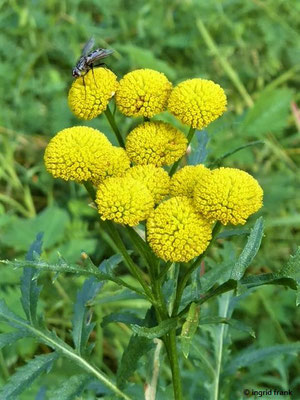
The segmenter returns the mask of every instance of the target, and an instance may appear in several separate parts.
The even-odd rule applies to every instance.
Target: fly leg
[[[90,65],[92,72],[93,76],[96,87],[98,87],[95,79],[94,72],[94,68],[93,64]]]
[[[80,75],[82,76],[83,84],[85,92],[85,101],[86,99],[86,86],[84,76],[86,75]]]

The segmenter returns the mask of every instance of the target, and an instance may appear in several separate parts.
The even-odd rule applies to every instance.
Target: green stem
[[[168,352],[169,359],[171,367],[172,373],[172,379],[174,395],[174,399],[177,400],[183,400],[182,389],[178,356],[176,341],[176,329],[172,329],[169,333]]]
[[[108,221],[104,221],[99,218],[99,222],[102,229],[109,234],[109,235],[114,242],[118,250],[122,256],[125,264],[132,275],[132,276],[136,278],[144,290],[145,293],[151,303],[155,302],[152,294],[151,290],[144,280],[140,270],[138,266],[134,262],[128,253],[126,248],[116,228],[113,223],[114,222]],[[86,189],[93,201],[95,201],[96,195],[95,189],[90,182],[83,182]]]
[[[182,158],[181,158],[175,162],[172,167],[169,173],[170,177],[171,176],[175,173]],[[195,128],[190,127],[187,138],[188,144],[189,145],[193,137],[195,132]]]
[[[192,274],[199,265],[207,253],[207,252],[211,246],[220,230],[222,226],[220,222],[217,222],[214,227],[213,230],[212,234],[212,238],[207,248],[204,253],[197,257],[196,259],[186,271],[183,277],[179,282],[178,284],[177,291],[172,314],[172,317],[176,316],[178,312],[180,305],[182,295],[185,287]]]
[[[117,125],[114,118],[113,114],[112,114],[110,109],[109,106],[108,106],[104,113],[109,123],[115,134],[119,144],[120,144],[120,146],[124,148],[125,146],[125,144],[121,134]]]

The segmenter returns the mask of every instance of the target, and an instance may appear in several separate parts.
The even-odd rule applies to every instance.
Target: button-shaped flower
[[[203,165],[199,164],[194,166],[186,166],[182,168],[173,175],[171,179],[170,186],[170,192],[171,196],[182,196],[193,197],[193,193],[195,185],[203,179],[203,175],[207,175],[211,174],[211,171]]]
[[[221,86],[209,80],[194,78],[181,83],[173,89],[170,95],[168,103],[168,110],[184,124],[188,125],[194,128],[202,129],[223,114],[226,109],[227,101],[225,93]]]
[[[138,180],[146,186],[152,195],[154,199],[155,205],[162,201],[163,198],[169,194],[170,177],[166,171],[162,168],[158,168],[153,165],[137,165],[127,170],[126,175]]]
[[[133,163],[140,165],[152,164],[156,166],[171,165],[185,154],[187,147],[187,139],[183,133],[168,123],[158,122],[147,122],[139,125],[130,132],[126,139],[126,150],[129,157]]]
[[[126,171],[130,168],[130,161],[126,152],[123,148],[112,146],[111,149],[106,152],[106,163],[104,168],[98,170],[96,176],[91,179],[92,183],[96,186],[103,182],[106,178],[111,177],[120,177],[124,175]]]
[[[210,222],[204,218],[194,210],[191,199],[184,197],[173,197],[159,205],[151,214],[147,221],[147,240],[156,255],[166,261],[181,262],[187,262],[204,252],[208,245],[211,238],[212,228]]]
[[[91,180],[92,181],[99,179],[107,168],[112,146],[104,134],[97,130],[89,127],[81,126],[74,126],[76,127],[67,128],[56,134],[50,141],[45,150],[44,159],[47,170],[56,178],[61,178],[67,181],[71,180],[79,182]]]
[[[262,207],[263,191],[256,179],[244,171],[237,169],[223,167],[212,171],[210,175],[204,176],[202,180],[197,183],[194,190],[194,207],[204,216],[212,220],[218,220],[224,225],[230,223],[234,225],[245,223],[248,217],[257,211]]]
[[[118,86],[117,77],[113,72],[106,68],[99,67],[88,71],[86,74],[74,80],[70,89],[68,97],[68,103],[71,110],[77,118],[85,120],[90,120],[96,117],[105,111],[110,100],[114,95]]]
[[[137,117],[142,116],[149,118],[164,111],[165,111],[170,93],[172,88],[172,84],[168,80],[164,74],[151,69],[139,69],[128,73],[120,80],[119,86],[115,98],[117,106],[124,115]]]
[[[120,224],[126,224],[132,226],[138,225],[138,223],[146,219],[153,209],[154,205],[153,197],[147,188],[141,182],[129,177],[118,177],[114,178],[108,178],[98,187],[96,201],[98,207],[98,211],[102,220],[111,220]]]

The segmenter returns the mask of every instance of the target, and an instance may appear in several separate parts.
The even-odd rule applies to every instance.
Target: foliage
[[[44,170],[42,158],[46,144],[56,131],[79,123],[68,109],[66,95],[72,79],[70,72],[84,42],[93,35],[100,46],[116,49],[108,64],[119,77],[129,70],[142,67],[153,68],[163,72],[176,83],[194,76],[212,79],[224,87],[229,98],[229,110],[221,120],[215,122],[193,139],[188,164],[206,163],[211,166],[228,165],[241,168],[254,174],[264,188],[264,207],[260,213],[265,222],[259,219],[242,228],[228,228],[218,235],[217,246],[210,251],[184,292],[179,321],[175,321],[181,342],[184,392],[189,398],[218,399],[240,399],[244,388],[262,389],[272,387],[299,392],[299,317],[299,260],[299,230],[300,218],[298,189],[299,181],[299,96],[295,90],[299,83],[299,4],[295,1],[203,1],[135,2],[80,0],[71,2],[52,0],[37,7],[33,1],[22,3],[3,0],[0,39],[1,66],[0,111],[0,248],[2,260],[0,290],[1,303],[0,368],[1,398],[40,399],[74,399],[79,396],[112,398],[112,393],[123,392],[123,398],[143,398],[143,385],[150,385],[155,363],[161,363],[157,399],[172,398],[169,369],[164,363],[165,349],[155,358],[157,340],[169,327],[160,326],[135,280],[127,273],[121,255],[114,256],[108,231],[99,230],[92,207],[87,207],[85,190],[73,183],[54,182]],[[167,299],[179,269],[177,264],[170,266],[164,290]],[[109,139],[116,142],[103,118],[87,123],[108,133]],[[147,261],[135,247],[132,256],[138,265],[145,266]],[[132,120],[122,120],[125,132],[132,128]],[[133,232],[123,235],[127,250]],[[30,249],[31,244],[39,232],[44,232],[43,241],[40,235]],[[169,122],[170,116],[162,115],[162,119]],[[172,123],[180,128],[179,123],[172,119]],[[21,302],[19,285],[21,279]]]

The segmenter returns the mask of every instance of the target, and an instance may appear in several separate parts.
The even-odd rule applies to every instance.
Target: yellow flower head
[[[147,221],[147,240],[156,255],[166,261],[181,262],[187,262],[204,252],[208,245],[211,238],[212,229],[209,221],[204,219],[200,214],[197,214],[192,205],[191,200],[186,197],[173,197],[159,205],[151,214]]]
[[[67,181],[72,180],[79,182],[91,180],[97,180],[101,175],[103,170],[107,169],[107,163],[109,158],[109,154],[112,150],[112,146],[104,134],[97,130],[89,127],[81,126],[74,126],[76,127],[67,128],[61,131],[54,136],[46,147],[44,158],[46,169],[56,178],[61,178]]]
[[[126,175],[138,180],[145,185],[152,195],[154,199],[155,205],[162,201],[163,198],[169,194],[170,177],[167,172],[162,168],[158,168],[153,165],[137,165],[127,170]]]
[[[226,109],[227,101],[224,90],[217,84],[210,80],[200,79],[196,78],[194,79],[186,80],[173,89],[169,98],[168,107],[169,111],[184,124],[191,126],[191,127],[201,129],[209,124],[223,114]]]
[[[151,117],[162,112],[166,109],[168,99],[172,88],[172,84],[168,80],[164,74],[150,69],[139,69],[128,73],[121,79],[116,95],[116,103],[119,109],[124,115],[137,117],[138,116]]]
[[[97,186],[104,181],[107,177],[120,177],[124,175],[126,171],[130,168],[130,161],[125,150],[123,148],[112,146],[110,150],[106,152],[107,157],[106,164],[103,168],[98,170],[98,174],[91,180],[95,186]]]
[[[89,71],[84,75],[74,80],[69,92],[68,99],[69,107],[78,119],[90,120],[96,117],[104,111],[105,111],[110,100],[116,92],[118,86],[117,77],[113,72],[105,68],[99,67]]]
[[[153,197],[145,185],[141,184],[141,182],[129,177],[114,177],[106,179],[99,187],[97,191],[96,202],[98,206],[98,210],[102,220],[108,219],[120,224],[126,224],[132,226],[138,225],[138,223],[146,219],[153,209],[154,205]]]
[[[258,182],[250,175],[244,171],[238,169],[222,167],[213,171],[210,175],[204,176],[202,180],[196,184],[194,192],[194,205],[199,213],[212,220],[219,220],[222,224],[226,225],[230,223],[234,225],[240,224],[244,224],[249,216],[259,210],[262,206],[263,191]]]
[[[184,134],[170,124],[162,122],[146,122],[146,123],[139,125],[129,133],[126,139],[126,150],[129,157],[133,163],[140,165],[152,164],[156,166],[170,165],[182,157],[187,149],[187,140]]]
[[[170,184],[170,192],[171,196],[182,196],[193,197],[193,193],[196,183],[203,179],[203,175],[207,175],[211,174],[211,171],[203,165],[199,164],[194,166],[186,166],[182,168],[172,176]]]

